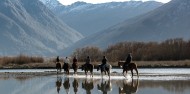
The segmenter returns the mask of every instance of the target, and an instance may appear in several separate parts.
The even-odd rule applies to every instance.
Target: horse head
[[[126,61],[118,61],[118,67],[122,67],[125,62]]]
[[[97,67],[97,71],[99,71],[101,66],[102,65],[98,65]]]

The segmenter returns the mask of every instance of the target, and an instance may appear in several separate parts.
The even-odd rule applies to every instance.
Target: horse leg
[[[106,71],[104,71],[104,72],[106,76]]]
[[[93,78],[93,71],[91,73]]]
[[[76,74],[76,68],[74,71],[74,74]]]
[[[123,68],[123,76],[125,77],[124,73],[125,71]]]
[[[103,71],[101,69],[101,75],[103,78]]]
[[[87,78],[87,71],[85,71],[85,74]]]
[[[133,77],[133,69],[131,69],[132,79]]]
[[[110,78],[110,70],[107,70],[108,75]]]
[[[91,71],[91,75],[93,78],[93,68]]]
[[[137,68],[136,66],[135,70],[137,74],[137,77],[139,77]]]

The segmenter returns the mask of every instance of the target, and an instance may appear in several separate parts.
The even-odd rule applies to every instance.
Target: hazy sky
[[[102,3],[116,1],[120,2],[121,1],[131,1],[129,0],[57,0],[61,2],[59,3],[62,3],[64,5],[69,5],[77,1],[82,1],[90,3],[95,3],[93,4],[98,3]],[[130,0],[133,1],[157,1],[165,3],[169,2],[171,0]]]

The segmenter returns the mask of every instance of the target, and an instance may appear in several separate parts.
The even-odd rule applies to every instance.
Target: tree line
[[[115,62],[121,60],[125,60],[128,54],[128,53],[132,53],[133,59],[133,60],[138,61],[162,61],[183,60],[190,59],[190,52],[189,54],[190,48],[190,40],[188,41],[186,41],[181,38],[177,38],[175,39],[169,39],[162,42],[121,42],[114,45],[112,45],[107,48],[103,50],[97,47],[88,47],[80,48],[76,49],[72,55],[73,56],[77,56],[78,60],[79,61],[84,62],[86,57],[89,56],[90,56],[92,61],[95,62],[100,62],[104,54],[107,58],[108,58],[109,62]]]

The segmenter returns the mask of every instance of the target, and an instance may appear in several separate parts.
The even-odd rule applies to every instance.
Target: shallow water
[[[42,76],[20,75],[15,75],[13,76],[8,74],[6,75],[0,75],[0,90],[1,94],[59,94],[75,94],[73,93],[80,94],[132,94],[130,93],[137,94],[190,94],[190,69],[180,68],[182,69],[174,68],[175,69],[169,68],[171,69],[139,69],[139,71],[140,77],[137,79],[136,75],[133,80],[131,79],[130,74],[129,74],[126,79],[124,76],[118,75],[116,75],[122,71],[118,69],[111,70],[113,71],[111,72],[119,72],[115,75],[113,73],[110,79],[106,76],[101,77],[100,75],[96,74],[93,78],[89,76],[81,75],[71,75],[67,76],[62,74],[60,75],[53,74],[53,75]],[[37,72],[56,71],[54,70],[0,70],[0,73],[7,72]]]

